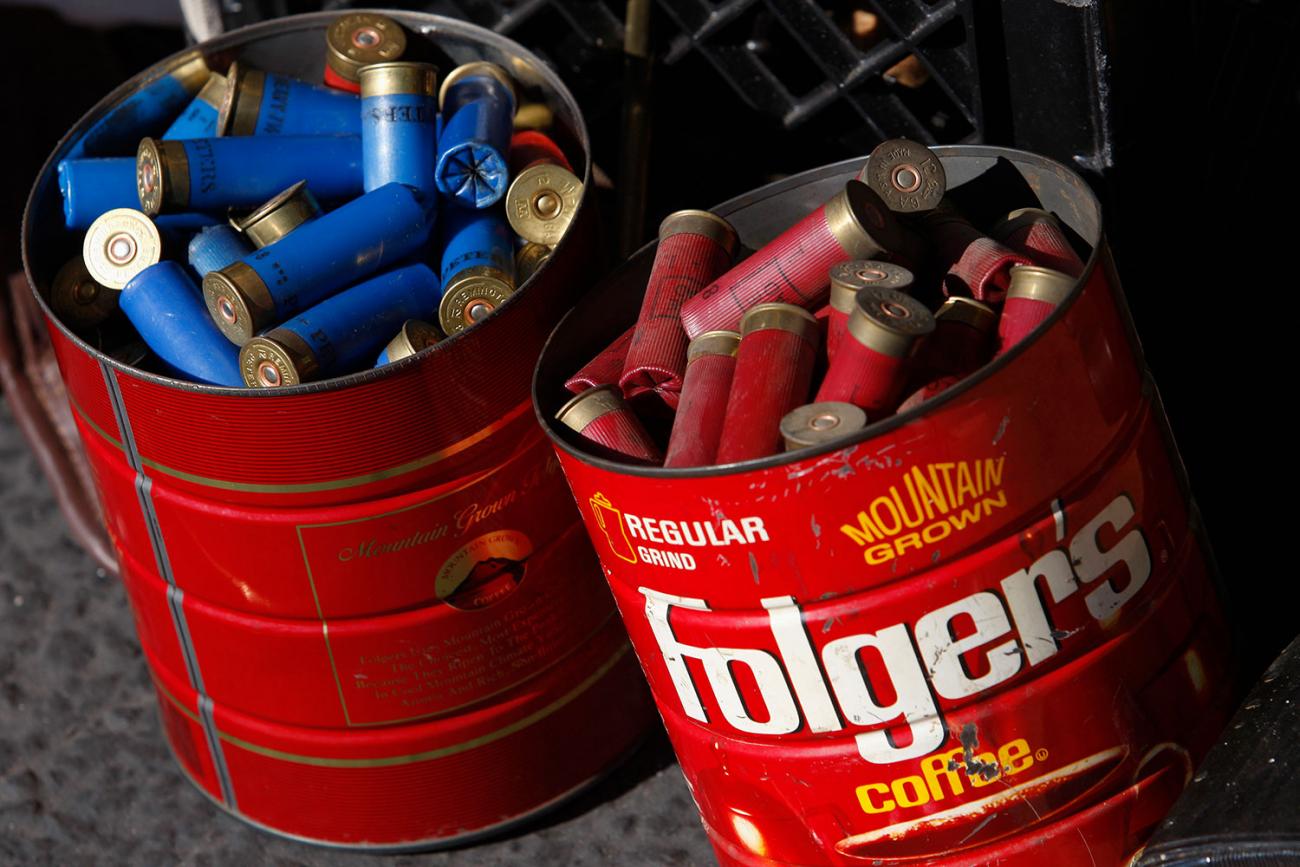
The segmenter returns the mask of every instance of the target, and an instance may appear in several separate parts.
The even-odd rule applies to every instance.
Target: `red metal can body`
[[[1048,210],[1072,215],[1072,229],[1094,246],[1083,280],[1035,335],[918,407],[871,425],[848,440],[743,464],[695,471],[636,468],[600,460],[553,426],[549,429],[720,862],[726,865],[1080,865],[1120,863],[1137,848],[1175,799],[1231,710],[1232,676],[1226,633],[1195,508],[1131,326],[1102,232],[1099,206],[1081,179],[1042,157],[990,147],[939,147],[952,189],[1013,165]],[[789,179],[719,208],[752,247],[779,233],[821,194],[861,167],[853,160]],[[622,324],[595,305],[574,312],[552,337],[539,363],[534,395],[541,414],[563,399],[562,378]],[[592,296],[613,303],[627,289],[614,281]]]
[[[591,209],[587,206],[544,267],[491,318],[428,352],[344,378],[267,392],[198,386],[131,369],[90,347],[47,312],[48,327],[159,696],[167,736],[180,765],[204,792],[241,819],[284,835],[316,842],[380,849],[426,848],[487,834],[548,808],[597,777],[635,744],[651,716],[622,629],[545,438],[528,410],[531,370],[548,330],[589,279]],[[36,181],[23,226],[28,276],[44,305],[52,275],[76,239],[64,233],[54,168],[88,126],[142,85],[188,57],[177,57],[147,71],[106,98],[64,141]],[[573,99],[538,58],[490,31],[436,16],[394,13],[413,33],[518,71],[555,107],[557,125],[581,148],[587,173],[586,131]],[[291,17],[225,35],[196,49],[211,59],[254,56],[273,71],[318,48],[334,14]]]

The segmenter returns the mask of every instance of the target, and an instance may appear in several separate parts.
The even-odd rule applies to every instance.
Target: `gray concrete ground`
[[[276,838],[253,829],[215,808],[179,774],[164,744],[150,685],[124,591],[113,577],[100,573],[67,535],[64,521],[5,404],[0,399],[0,864],[44,865],[372,865],[453,867],[515,865],[711,865],[715,863],[683,780],[661,732],[598,788],[516,835],[466,849],[410,856],[371,856],[321,849]]]

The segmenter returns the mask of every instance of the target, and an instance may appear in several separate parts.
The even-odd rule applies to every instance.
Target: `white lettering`
[[[989,665],[989,672],[977,677],[971,677],[962,663],[961,655],[1009,633],[1011,628],[1000,598],[994,593],[985,591],[973,594],[921,617],[916,624],[915,632],[921,657],[929,668],[935,691],[944,698],[957,699],[976,694],[1014,676],[1021,669],[1022,659],[1015,639],[1005,642],[987,650],[983,654]],[[952,620],[966,614],[974,620],[975,632],[958,640],[954,634]]]
[[[744,529],[746,540],[749,544],[754,544],[758,541],[770,541],[762,519],[758,517],[745,517],[740,520],[741,527]]]
[[[1001,584],[1027,659],[1031,667],[1056,654],[1059,646],[1035,582],[1042,577],[1053,602],[1058,603],[1072,595],[1079,587],[1065,551],[1054,549],[1041,557],[1029,567],[1004,578]]]
[[[1143,586],[1151,573],[1151,561],[1148,547],[1140,529],[1135,527],[1106,552],[1101,550],[1098,536],[1102,527],[1109,526],[1118,531],[1129,523],[1135,516],[1134,504],[1122,493],[1095,518],[1078,532],[1070,543],[1070,554],[1080,581],[1085,584],[1095,582],[1118,564],[1124,563],[1129,579],[1122,590],[1117,590],[1112,579],[1091,592],[1085,598],[1089,611],[1096,620],[1103,621],[1129,601]]]
[[[642,587],[638,590],[647,597],[646,614],[669,669],[669,673],[687,715],[702,722],[708,722],[707,716],[697,694],[684,657],[700,659],[725,720],[736,729],[747,733],[775,735],[791,733],[799,729],[799,712],[785,682],[780,664],[772,654],[757,649],[701,648],[678,642],[668,619],[673,606],[702,611],[710,611],[704,600],[673,596]],[[749,666],[765,703],[768,718],[764,723],[754,719],[745,707],[729,667],[732,663]]]
[[[879,725],[901,718],[911,731],[911,744],[901,747],[896,745],[891,734],[886,729],[862,733],[854,738],[863,759],[874,764],[887,764],[926,755],[939,747],[944,739],[944,726],[904,624],[896,624],[872,634],[853,635],[830,642],[823,648],[822,661],[841,708],[850,722],[860,726]],[[881,705],[874,697],[858,659],[859,651],[869,647],[878,652],[892,681],[896,697],[891,705]]]
[[[796,694],[806,716],[811,732],[825,732],[842,730],[842,726],[818,664],[815,651],[804,627],[801,612],[792,596],[762,598],[761,603],[768,612],[770,627],[786,666]]]

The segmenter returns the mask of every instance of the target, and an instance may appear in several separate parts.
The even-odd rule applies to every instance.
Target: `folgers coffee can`
[[[1079,177],[1044,158],[1004,148],[937,147],[954,201],[974,195],[1003,210],[1035,206],[1059,214],[1091,249],[1081,280],[1036,331],[984,367],[911,410],[883,417],[842,438],[752,461],[708,468],[648,468],[607,460],[552,422],[547,426],[721,864],[726,865],[1060,865],[1125,863],[1172,804],[1231,711],[1233,686],[1226,630],[1196,509],[1130,322],[1103,235],[1099,204]],[[540,359],[533,391],[540,419],[549,420],[568,395],[562,382],[634,320],[653,250],[646,248],[558,326]],[[861,161],[847,161],[782,181],[717,208],[748,247],[757,248],[803,218],[860,169]]]
[[[528,283],[473,329],[373,370],[302,385],[262,390],[199,385],[136,370],[83,341],[49,309],[56,273],[82,246],[64,225],[55,167],[74,150],[90,158],[128,156],[147,131],[120,137],[120,149],[86,150],[81,137],[131,95],[202,54],[219,71],[236,58],[272,73],[293,72],[303,57],[318,56],[334,14],[288,17],[224,35],[149,70],[113,93],[76,126],[41,171],[26,210],[23,239],[28,276],[41,303],[162,709],[165,735],[184,773],[224,809],[255,825],[296,839],[368,849],[397,850],[445,845],[492,833],[550,808],[606,771],[636,744],[654,714],[618,617],[548,443],[530,413],[528,385],[548,330],[590,281],[592,210],[584,201],[569,232]],[[588,179],[590,151],[583,121],[569,92],[539,59],[509,40],[471,25],[430,15],[393,13],[413,39],[430,39],[456,56],[478,57],[510,68],[528,94],[551,105],[577,174]],[[94,246],[131,264],[146,246],[131,223],[111,228]],[[279,234],[310,213],[266,224]]]

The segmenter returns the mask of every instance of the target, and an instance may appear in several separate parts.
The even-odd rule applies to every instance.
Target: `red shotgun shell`
[[[783,417],[779,428],[787,451],[817,446],[843,438],[865,428],[868,423],[868,417],[862,409],[846,402],[817,402],[798,407]]]
[[[1001,243],[1032,258],[1036,263],[1076,278],[1082,274],[1084,263],[1068,240],[1056,216],[1050,212],[1035,208],[1023,208],[1010,213],[991,229],[990,236]]]
[[[692,339],[709,330],[736,330],[745,312],[756,305],[777,302],[792,304],[812,310],[827,302],[830,267],[846,259],[870,259],[901,247],[902,230],[881,197],[860,181],[850,180],[845,188],[824,204],[710,284],[681,307],[681,322]]]
[[[643,302],[620,380],[625,395],[630,398],[651,390],[667,393],[670,405],[682,390],[687,358],[688,339],[681,326],[680,311],[683,304],[725,271],[730,265],[738,243],[736,232],[726,220],[705,211],[687,210],[671,214],[660,224],[658,245]]]
[[[556,414],[556,419],[578,433],[586,439],[635,462],[662,464],[663,457],[654,441],[636,416],[624,401],[616,385],[606,385],[591,389],[569,400]]]
[[[961,380],[960,376],[944,376],[929,382],[917,389],[905,399],[896,412],[902,413],[912,409],[929,399],[941,393]]]
[[[848,318],[854,306],[856,294],[859,290],[871,286],[882,286],[904,292],[908,292],[913,282],[913,275],[908,269],[896,264],[874,260],[856,260],[837,264],[830,271],[830,307],[827,337],[827,354],[832,361],[846,330]]]
[[[998,315],[990,306],[970,298],[955,296],[947,299],[934,316],[936,324],[935,331],[920,347],[913,366],[912,384],[922,384],[943,376],[965,376],[982,366],[991,356]]]
[[[858,178],[878,193],[892,211],[899,213],[915,213],[931,211],[938,206],[946,192],[946,173],[940,160],[930,149],[919,143],[906,139],[891,139],[883,142],[872,151]]]
[[[768,456],[781,451],[780,421],[788,412],[806,401],[810,387],[819,329],[815,317],[806,310],[792,304],[770,303],[756,306],[747,312],[741,322],[741,339],[737,352],[735,368],[715,463],[726,464]]]
[[[1001,355],[1025,337],[1047,318],[1072,291],[1077,282],[1074,277],[1054,270],[1037,266],[1018,266],[1011,270],[1011,283],[998,325],[998,344],[997,355]]]
[[[736,353],[741,337],[736,331],[707,332],[689,343],[681,394],[668,445],[664,467],[694,467],[711,465],[716,458],[736,363]]]
[[[950,204],[946,203],[923,218],[923,225],[934,253],[947,270],[943,280],[944,293],[950,296],[966,295],[991,304],[1000,304],[1010,283],[1010,270],[1014,265],[1033,265],[1030,259],[983,234],[969,222]]]
[[[359,77],[360,69],[366,65],[391,62],[401,59],[406,49],[406,34],[400,23],[389,17],[373,13],[362,12],[345,14],[334,20],[326,32],[326,58],[324,82],[327,86],[352,93],[360,94]]]
[[[359,95],[360,93],[360,87],[359,82],[352,81],[345,78],[330,67],[326,66],[324,71],[323,82],[326,86],[339,90]]]
[[[847,334],[815,398],[816,402],[831,401],[848,402],[862,408],[870,415],[879,415],[893,407],[905,382],[907,359],[919,339],[931,333],[935,327],[934,317],[922,303],[900,292],[882,287],[871,287],[859,291],[855,300],[855,307],[848,321]]]
[[[634,328],[629,328],[565,382],[565,388],[576,395],[593,388],[618,383],[632,339]]]

